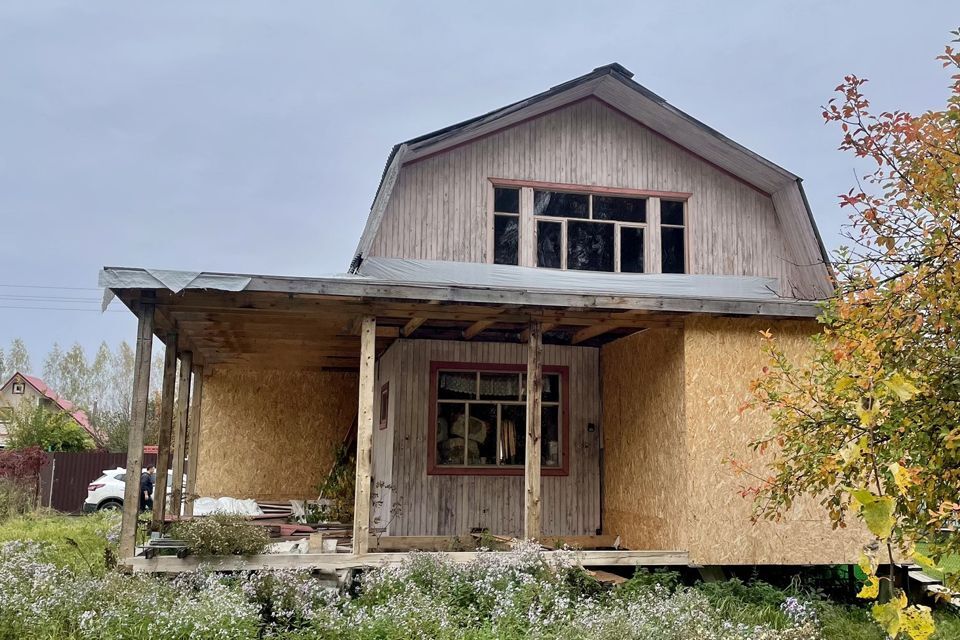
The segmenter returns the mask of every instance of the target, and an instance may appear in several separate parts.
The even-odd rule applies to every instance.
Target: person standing
[[[150,465],[142,474],[140,480],[140,484],[139,507],[140,511],[152,510],[153,506],[154,474],[156,470],[155,465]]]

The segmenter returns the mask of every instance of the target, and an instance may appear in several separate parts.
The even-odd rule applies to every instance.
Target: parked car
[[[97,511],[122,508],[124,500],[126,470],[120,467],[110,470],[104,470],[101,476],[88,485],[88,494],[83,506],[83,512],[90,513]],[[168,471],[167,491],[168,497],[171,492],[172,480],[172,471]]]

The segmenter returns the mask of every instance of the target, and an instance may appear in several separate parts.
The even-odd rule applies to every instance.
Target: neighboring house
[[[15,372],[0,388],[0,447],[5,447],[9,434],[9,425],[12,412],[24,402],[44,406],[51,410],[56,410],[65,412],[96,441],[96,433],[90,422],[86,412],[77,407],[70,401],[61,397],[42,380],[36,377]]]
[[[737,411],[764,362],[758,333],[771,328],[791,353],[801,353],[816,328],[817,302],[832,293],[831,271],[798,177],[721,135],[636,83],[624,67],[614,63],[506,107],[397,145],[390,155],[348,275],[309,278],[104,268],[100,281],[140,317],[140,354],[149,354],[153,335],[166,341],[193,375],[193,400],[182,407],[173,434],[174,465],[189,457],[186,493],[277,500],[314,497],[343,435],[357,419],[358,449],[355,552],[437,542],[479,531],[601,546],[617,537],[628,551],[586,553],[592,564],[806,564],[855,562],[862,541],[856,526],[836,532],[815,500],[800,501],[782,523],[750,523],[751,503],[737,494],[741,483],[724,460],[750,457],[746,444],[770,427],[764,414]],[[125,556],[134,551],[128,523]],[[368,529],[386,534],[370,544]]]

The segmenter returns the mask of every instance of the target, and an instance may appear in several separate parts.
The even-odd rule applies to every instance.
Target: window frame
[[[686,192],[586,185],[507,178],[488,176],[488,223],[487,262],[494,265],[494,215],[516,215],[494,212],[495,188],[511,188],[520,190],[520,201],[518,251],[518,266],[567,271],[567,219],[614,224],[614,271],[583,271],[587,273],[624,273],[633,275],[661,273],[660,200],[677,201],[684,203],[684,274],[690,273],[689,218],[689,202],[694,193]],[[565,218],[549,216],[535,216],[533,190],[582,194],[589,196],[589,218]],[[592,220],[593,196],[607,196],[646,199],[646,222],[640,223],[599,220]],[[557,269],[550,267],[540,267],[537,263],[538,221],[551,221],[561,224],[561,267]],[[621,231],[618,227],[638,227],[643,229],[644,270],[640,272],[621,272]]]
[[[658,266],[658,272],[663,273],[663,239],[662,228],[682,229],[683,246],[684,256],[682,273],[675,273],[671,275],[685,275],[690,273],[690,258],[688,228],[689,224],[689,198],[684,199],[668,197],[661,197],[659,200],[658,221],[660,229],[657,234],[660,245],[657,249],[657,253],[660,263]],[[662,223],[662,203],[665,202],[678,202],[682,204],[683,225]]]
[[[482,373],[527,373],[527,364],[513,364],[478,362],[440,361],[431,361],[429,377],[430,388],[427,433],[427,475],[486,476],[523,476],[525,472],[525,465],[515,466],[496,466],[440,465],[437,461],[437,452],[438,376],[441,371],[468,371]],[[542,467],[541,476],[569,476],[570,431],[569,426],[569,366],[543,365],[543,374],[558,374],[560,378],[560,399],[558,403],[560,414],[560,467]]]

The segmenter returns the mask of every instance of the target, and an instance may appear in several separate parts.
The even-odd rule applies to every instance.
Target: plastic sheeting
[[[100,272],[99,285],[105,288],[102,304],[102,310],[106,309],[114,297],[113,289],[139,288],[150,289],[164,288],[176,293],[186,289],[211,289],[235,292],[245,289],[251,281],[251,276],[228,274],[213,274],[190,271],[184,271],[153,269],[137,269],[105,268]]]
[[[193,512],[195,516],[204,516],[216,513],[251,516],[264,515],[262,511],[255,500],[251,499],[240,499],[229,497],[211,498],[213,497],[202,497],[194,500],[193,507]]]
[[[540,292],[643,297],[703,298],[768,301],[780,299],[777,293],[778,282],[775,278],[684,274],[634,274],[561,270],[488,264],[387,258],[366,258],[359,268],[359,274],[376,281],[412,284],[479,287],[495,289],[514,289]]]

